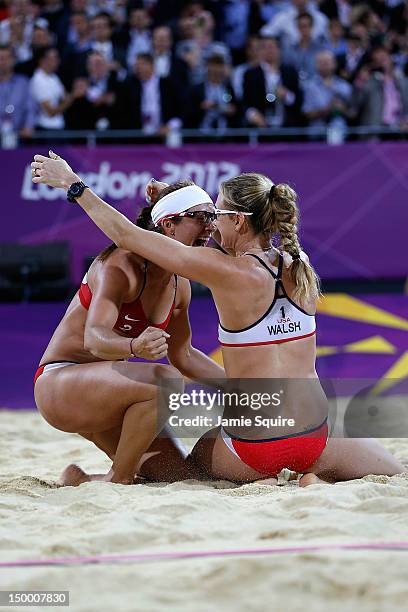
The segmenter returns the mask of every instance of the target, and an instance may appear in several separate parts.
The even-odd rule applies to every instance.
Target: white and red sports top
[[[275,280],[275,295],[272,303],[264,315],[252,325],[240,330],[228,330],[219,323],[219,341],[222,346],[233,347],[252,346],[276,344],[292,341],[312,336],[316,333],[316,327],[315,316],[305,312],[288,297],[282,282],[283,256],[279,254],[278,273],[276,274],[268,267],[264,261],[254,254],[247,253],[256,259],[268,270]]]

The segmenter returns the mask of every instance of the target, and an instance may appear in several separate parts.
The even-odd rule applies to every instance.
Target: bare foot
[[[91,480],[90,476],[83,471],[80,467],[74,464],[70,464],[62,473],[59,482],[59,486],[78,486],[83,483]]]
[[[58,486],[78,486],[86,482],[97,481],[108,482],[127,485],[136,484],[140,484],[146,481],[137,477],[137,475],[132,479],[125,477],[121,478],[114,474],[112,469],[106,474],[88,474],[81,469],[77,464],[70,464],[63,472],[58,482]]]
[[[304,487],[309,486],[313,484],[328,484],[327,482],[317,477],[315,474],[311,473],[307,473],[302,476],[299,481],[299,485],[300,487]]]

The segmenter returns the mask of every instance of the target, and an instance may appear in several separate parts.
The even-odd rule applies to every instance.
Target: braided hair
[[[289,270],[290,276],[295,285],[294,298],[301,302],[311,297],[318,297],[320,293],[320,281],[315,271],[302,251],[298,235],[299,213],[297,205],[297,193],[288,185],[283,183],[274,185],[270,179],[264,175],[255,173],[245,173],[221,183],[220,192],[227,206],[238,211],[253,213],[246,220],[256,235],[271,236],[276,233],[279,238],[279,251],[288,253],[294,259]]]

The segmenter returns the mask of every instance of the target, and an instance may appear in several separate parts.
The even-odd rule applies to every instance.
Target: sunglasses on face
[[[235,214],[233,215],[241,214],[245,216],[250,216],[254,213],[250,212],[246,212],[235,210],[227,210],[217,209],[216,208],[215,213],[216,216],[226,214]]]
[[[215,212],[207,211],[189,211],[183,212],[166,218],[179,217],[187,217],[195,219],[202,223],[206,225],[215,222],[217,216]]]

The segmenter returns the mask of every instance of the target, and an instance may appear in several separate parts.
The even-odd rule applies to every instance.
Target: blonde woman
[[[316,340],[315,310],[319,294],[318,279],[305,253],[301,250],[297,233],[298,220],[297,195],[287,184],[274,184],[268,177],[258,174],[244,174],[222,183],[216,205],[218,238],[225,253],[213,249],[193,248],[173,241],[162,235],[154,235],[137,227],[84,186],[65,161],[36,155],[32,164],[33,181],[68,190],[68,195],[77,194],[76,201],[90,217],[115,243],[152,261],[166,270],[207,285],[211,290],[220,319],[219,334],[227,378],[234,379],[284,380],[289,393],[284,407],[294,423],[285,423],[267,439],[253,429],[220,428],[210,433],[197,443],[192,455],[214,476],[241,482],[269,478],[274,479],[284,467],[303,474],[299,484],[306,485],[321,479],[334,481],[351,479],[374,473],[392,475],[403,471],[403,466],[374,440],[346,439],[328,439],[327,402],[315,370]],[[271,248],[268,237],[275,231],[281,238],[280,251]]]

